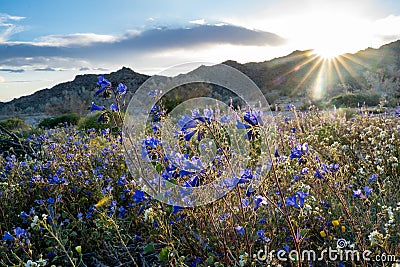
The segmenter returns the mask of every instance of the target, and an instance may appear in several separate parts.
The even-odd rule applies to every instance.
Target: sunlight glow
[[[329,47],[327,46],[322,48],[316,49],[313,50],[313,54],[314,54],[322,58],[322,59],[331,60],[344,53],[338,50],[334,47]]]

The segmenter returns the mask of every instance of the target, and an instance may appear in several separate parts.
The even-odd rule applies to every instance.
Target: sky
[[[115,71],[125,66],[141,73],[152,75],[178,64],[193,62],[220,63],[227,60],[235,60],[242,63],[251,62],[259,62],[286,55],[295,50],[303,50],[314,49],[316,53],[324,57],[331,57],[343,53],[353,53],[369,47],[377,48],[384,44],[400,39],[400,0],[269,0],[265,1],[257,0],[221,0],[217,1],[151,0],[142,1],[132,0],[67,0],[0,0],[0,101],[8,101],[72,79],[79,74],[92,73],[101,74]]]

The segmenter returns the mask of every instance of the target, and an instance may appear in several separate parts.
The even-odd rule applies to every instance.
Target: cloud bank
[[[219,44],[224,44],[244,46],[278,46],[284,44],[285,40],[277,34],[268,32],[249,29],[232,25],[201,25],[197,24],[189,28],[178,28],[174,29],[166,28],[159,28],[146,30],[141,32],[135,31],[131,31],[120,37],[108,35],[101,35],[90,33],[86,33],[63,35],[52,35],[39,38],[32,42],[6,42],[0,43],[0,65],[15,66],[20,66],[21,64],[30,65],[35,59],[56,57],[69,58],[77,58],[89,60],[98,59],[101,57],[111,57],[120,55],[123,53],[148,53],[174,49],[188,49],[196,47],[204,47]],[[43,69],[48,67],[41,66],[36,69]]]

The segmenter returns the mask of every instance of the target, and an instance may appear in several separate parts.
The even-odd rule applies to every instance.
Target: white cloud
[[[0,77],[0,83],[6,82],[5,81],[5,80],[1,75]]]
[[[24,58],[22,57],[18,58],[14,58],[0,61],[0,71],[8,72],[12,73],[16,73],[24,71],[31,71],[37,69],[44,69],[48,68],[65,71],[66,70],[78,70],[83,67],[86,67],[92,69],[93,67],[89,61],[81,59],[76,58],[56,57],[42,57],[28,57]],[[93,66],[97,68],[97,65]]]
[[[375,33],[375,35],[382,38],[386,41],[393,41],[399,38],[400,36],[400,16],[390,15],[386,17],[375,21],[373,25],[373,29]]]
[[[204,25],[205,23],[205,19],[196,19],[198,20],[193,20],[189,21],[189,23],[199,25]]]
[[[11,24],[6,22],[11,21],[19,21],[25,19],[25,17],[19,16],[13,16],[8,14],[2,13],[0,13],[0,26],[7,26]]]
[[[2,42],[6,42],[9,38],[11,36],[24,30],[24,27],[20,26],[14,24],[14,22],[19,21],[24,19],[26,17],[17,16],[13,16],[8,14],[0,13],[0,43]],[[3,29],[1,31],[1,28],[5,28]]]
[[[49,35],[38,38],[33,41],[37,45],[41,45],[61,47],[72,46],[88,46],[95,43],[111,43],[117,41],[117,37],[110,35],[104,35],[92,33],[74,33],[76,34],[58,35]]]

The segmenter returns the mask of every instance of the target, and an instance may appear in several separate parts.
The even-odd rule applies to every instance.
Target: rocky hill
[[[375,93],[390,99],[394,99],[400,97],[400,40],[383,46],[378,49],[369,48],[354,54],[346,54],[331,60],[324,60],[308,51],[295,51],[286,56],[262,62],[254,62],[243,64],[233,61],[223,62],[247,74],[261,89],[270,103],[281,103],[301,99],[302,102],[313,100],[313,91],[316,85],[323,89],[323,94],[318,97],[322,100],[327,100],[339,94],[350,92]],[[54,115],[72,111],[82,114],[86,114],[96,91],[97,75],[89,74],[85,75],[79,75],[72,81],[59,84],[50,89],[41,90],[31,95],[22,97],[6,103],[0,103],[0,115],[5,116],[23,116],[35,114]],[[128,86],[127,100],[136,90],[149,76],[137,73],[128,68],[124,67],[120,70],[104,76],[114,84],[122,82]],[[185,89],[187,94],[197,95],[200,89],[210,96],[225,94],[220,90],[201,85],[195,89],[188,86],[183,86],[178,95]]]
[[[324,60],[317,56],[312,54],[312,51],[295,51],[286,56],[259,63],[254,62],[243,64],[233,61],[227,61],[223,63],[238,69],[250,77],[259,86],[270,102],[285,98],[296,98],[300,97],[307,98],[312,94],[312,90],[317,86],[318,76],[321,75],[322,85],[324,93],[320,98],[327,99],[344,92],[354,92],[375,93],[384,95],[388,98],[399,97],[400,93],[400,39],[398,41],[385,45],[377,49],[369,48],[354,54],[345,54],[330,60]]]
[[[7,114],[11,116],[38,114],[55,115],[64,113],[70,111],[74,111],[83,115],[88,113],[88,109],[96,91],[97,86],[96,84],[98,75],[93,74],[77,75],[74,80],[56,85],[50,89],[46,89],[38,91],[31,95],[26,96],[4,103],[0,103],[0,114]],[[127,94],[128,98],[149,76],[135,72],[128,68],[124,67],[116,72],[104,75],[108,79],[115,85],[121,82],[130,88]],[[99,98],[99,103],[101,103],[101,98]]]

